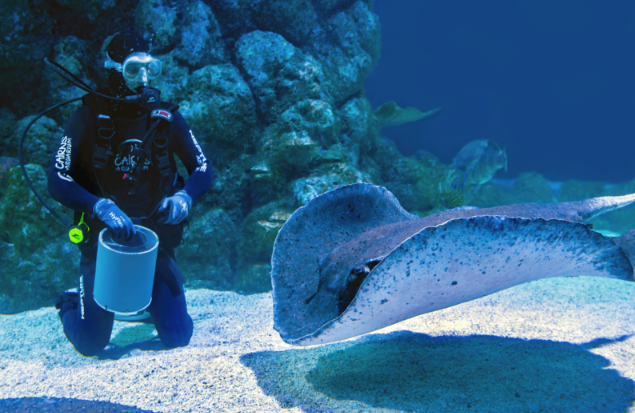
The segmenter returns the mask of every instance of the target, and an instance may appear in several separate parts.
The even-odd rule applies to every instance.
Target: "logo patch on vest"
[[[151,118],[161,118],[166,120],[170,123],[172,121],[173,117],[172,113],[164,109],[156,109],[151,112]]]
[[[136,152],[142,142],[136,139],[129,139],[120,144],[118,147],[117,153],[114,162],[116,171],[125,172],[130,172],[138,161],[139,157]],[[146,156],[143,165],[142,170],[148,170],[151,165],[151,157]]]

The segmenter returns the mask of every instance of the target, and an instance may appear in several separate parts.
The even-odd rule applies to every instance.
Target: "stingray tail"
[[[594,198],[582,201],[566,203],[567,207],[576,211],[580,220],[584,221],[598,216],[607,212],[627,206],[634,202],[635,202],[635,194],[628,194],[630,195],[618,196],[610,196]]]

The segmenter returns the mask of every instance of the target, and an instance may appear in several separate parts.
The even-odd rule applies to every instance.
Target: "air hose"
[[[72,223],[67,219],[57,213],[44,199],[36,190],[28,174],[28,172],[24,164],[23,153],[23,145],[29,130],[41,117],[58,108],[65,105],[82,99],[82,97],[78,97],[54,105],[39,114],[28,124],[23,133],[19,142],[18,151],[18,159],[24,176],[29,187],[38,199],[51,213],[60,223],[66,227],[71,227]],[[107,96],[96,91],[65,68],[57,63],[52,61],[45,57],[44,62],[57,74],[73,85],[89,93],[93,93],[102,97],[119,101],[134,102],[140,98],[137,94],[126,98],[122,98]]]
[[[59,107],[82,99],[81,97],[72,99],[68,100],[55,105],[49,108],[38,115],[31,121],[25,129],[20,140],[18,148],[18,156],[21,169],[28,185],[31,190],[42,204],[67,228],[73,224],[57,213],[43,198],[36,190],[29,176],[23,160],[23,145],[28,131],[33,124],[43,116],[55,109]]]
[[[72,242],[76,243],[81,242],[86,239],[81,228],[83,221],[83,213],[82,219],[79,225],[75,226],[70,221],[59,214],[52,208],[36,190],[24,164],[23,153],[23,145],[29,130],[33,124],[46,114],[62,106],[82,99],[82,97],[78,97],[54,105],[39,114],[28,124],[23,133],[19,142],[18,149],[18,157],[21,169],[28,185],[31,190],[42,204],[61,224],[70,229],[69,236]],[[85,91],[107,99],[125,102],[138,102],[143,100],[143,94],[133,95],[122,98],[104,95],[96,91],[68,70],[59,64],[44,57],[44,62],[58,75],[73,85]],[[150,128],[143,140],[142,147],[145,147],[147,141],[150,140],[160,121],[159,118]],[[169,109],[169,111],[178,110],[178,104]],[[88,228],[84,222],[84,224]]]

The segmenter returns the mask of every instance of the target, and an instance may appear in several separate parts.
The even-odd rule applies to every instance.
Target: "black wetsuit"
[[[162,198],[174,194],[165,191],[155,151],[150,151],[141,168],[137,186],[126,179],[137,160],[132,154],[143,138],[150,123],[149,112],[132,103],[114,104],[110,101],[103,106],[112,118],[115,131],[110,146],[112,152],[104,168],[95,168],[93,162],[94,147],[97,141],[96,112],[86,105],[75,111],[68,123],[59,150],[55,153],[49,173],[48,189],[51,196],[62,204],[76,211],[76,223],[83,212],[90,229],[88,242],[79,246],[81,251],[78,307],[60,313],[66,335],[78,351],[85,355],[94,355],[108,345],[114,321],[114,314],[104,310],[94,302],[93,293],[98,233],[106,226],[92,215],[95,203],[102,197],[111,198],[134,222],[149,227],[159,234],[160,241],[151,304],[148,308],[160,338],[167,347],[187,346],[192,335],[193,323],[187,311],[183,290],[183,278],[174,260],[174,248],[180,243],[183,224],[173,225],[160,224],[156,213],[148,218]],[[172,175],[175,179],[173,192],[183,188],[194,201],[207,190],[213,179],[211,166],[186,121],[179,113],[175,112],[172,122],[165,129],[168,139],[168,151]],[[186,183],[177,178],[174,155],[178,156],[187,169],[190,176]]]

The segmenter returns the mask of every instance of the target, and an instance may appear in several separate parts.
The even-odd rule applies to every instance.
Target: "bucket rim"
[[[103,305],[99,303],[95,296],[93,298],[96,304],[104,310],[114,314],[119,315],[127,316],[136,314],[140,312],[140,311],[144,311],[148,309],[152,302],[152,297],[150,297],[150,299],[148,303],[142,308],[138,310],[130,312],[125,312],[108,309],[108,307]]]
[[[127,252],[114,249],[110,247],[104,242],[103,237],[108,228],[102,229],[99,234],[99,245],[109,250],[119,254],[130,255],[143,255],[151,252],[158,248],[159,244],[159,238],[157,234],[152,230],[146,227],[139,225],[134,225],[135,228],[142,229],[149,232],[154,236],[155,242],[151,247],[146,250],[139,252]]]

